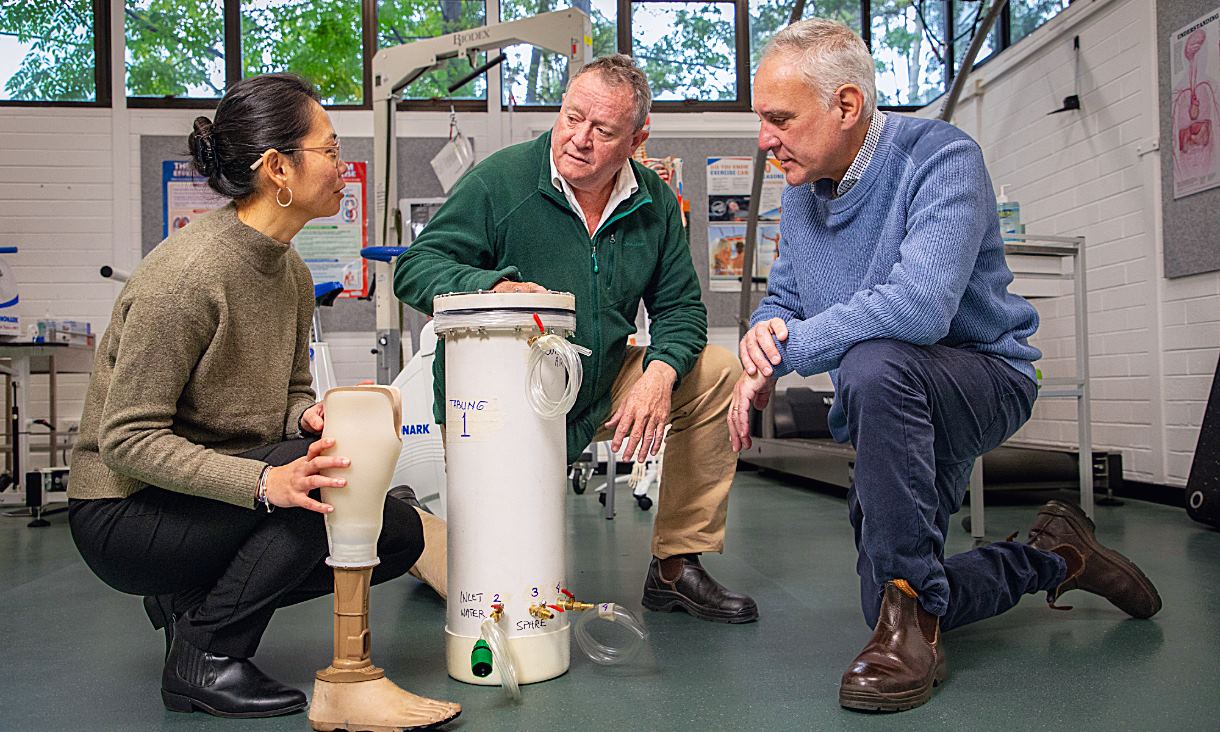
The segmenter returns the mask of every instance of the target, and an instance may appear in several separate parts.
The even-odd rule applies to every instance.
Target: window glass
[[[955,19],[954,28],[955,32],[954,43],[954,72],[961,68],[961,64],[967,52],[976,31],[981,26],[989,6],[986,2],[956,0],[954,8]],[[975,65],[989,57],[999,46],[999,21],[997,20],[975,59]]]
[[[877,70],[878,105],[922,105],[944,93],[945,77],[942,50],[946,36],[943,2],[913,3],[909,0],[874,0],[871,9],[872,52]]]
[[[1011,22],[1010,38],[1012,43],[1016,43],[1051,18],[1069,6],[1069,0],[1010,0],[1009,7]]]
[[[505,104],[516,106],[560,104],[567,81],[568,61],[566,56],[529,45],[518,45],[503,49],[507,59],[501,64],[503,84],[502,98]],[[590,15],[593,41],[592,47],[594,58],[616,52],[617,3],[612,0],[508,0],[501,0],[501,19],[505,21],[514,20],[549,11],[572,7],[582,10]]]
[[[94,14],[91,0],[23,0],[19,2],[5,2],[0,17],[0,100],[39,102],[48,101],[94,101],[96,97],[96,63],[94,43]]]
[[[737,101],[734,3],[728,2],[633,2],[632,7],[632,53],[648,78],[655,101]]]
[[[133,97],[220,98],[225,88],[225,65],[223,0],[126,0],[125,10],[126,62],[126,94]]]
[[[792,8],[791,0],[750,0],[749,7],[750,23],[751,80],[756,72],[761,55],[768,41],[788,24]],[[861,30],[860,15],[861,5],[859,0],[811,0],[805,4],[804,18],[825,18],[837,20],[846,24],[859,34]]]
[[[316,85],[324,104],[361,104],[363,100],[363,57],[361,0],[243,0],[241,4],[242,70],[244,77],[276,72],[291,72],[301,75]]]
[[[482,26],[486,20],[486,3],[482,0],[380,0],[378,14],[378,40],[380,49]],[[480,75],[452,93],[447,90],[449,86],[469,73],[473,68],[465,55],[445,61],[441,67],[424,75],[408,86],[404,93],[404,99],[486,99],[486,75]],[[476,64],[485,62],[485,53],[476,57]]]

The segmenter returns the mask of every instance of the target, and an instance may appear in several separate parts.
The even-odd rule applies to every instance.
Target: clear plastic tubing
[[[646,643],[648,635],[647,631],[630,611],[614,603],[601,603],[594,610],[582,612],[574,624],[574,633],[579,646],[593,662],[603,665],[617,665],[631,660]],[[623,625],[631,634],[631,640],[625,645],[616,647],[604,644],[594,638],[589,630],[589,626],[596,620],[606,621]]]
[[[533,341],[530,351],[527,373],[526,393],[527,401],[542,418],[553,418],[566,414],[576,400],[583,377],[583,369],[580,355],[592,355],[590,350],[567,341],[564,336],[575,331],[575,316],[570,312],[550,310],[529,311],[523,310],[481,310],[477,311],[451,311],[437,314],[435,318],[436,332],[461,331],[482,332],[493,330],[537,331],[537,318],[541,317],[548,332],[541,335]],[[548,396],[543,386],[541,367],[548,356],[553,357],[566,374],[564,393],[557,399]]]
[[[495,668],[499,673],[502,685],[508,696],[514,701],[520,701],[521,697],[520,687],[518,683],[516,669],[509,652],[507,635],[497,622],[489,618],[480,625],[481,636],[486,640],[492,652]]]
[[[548,333],[537,338],[532,344],[528,363],[526,391],[527,400],[539,416],[548,419],[558,417],[567,413],[576,400],[583,378],[583,369],[580,354],[589,355],[588,349],[572,344],[564,338],[554,334]],[[564,392],[557,400],[547,395],[543,385],[541,367],[548,357],[553,357],[567,374]]]

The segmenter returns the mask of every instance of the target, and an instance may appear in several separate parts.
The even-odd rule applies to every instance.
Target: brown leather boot
[[[886,582],[879,617],[873,636],[842,677],[839,695],[840,705],[845,708],[870,711],[897,712],[920,706],[930,699],[934,688],[946,678],[945,656],[940,645],[939,618],[924,610],[918,603],[916,593],[904,579]]]
[[[1029,532],[1029,546],[1061,555],[1067,565],[1065,579],[1057,588],[1047,593],[1048,604],[1056,608],[1055,601],[1067,591],[1081,589],[1104,597],[1121,610],[1136,618],[1148,618],[1158,612],[1163,603],[1154,585],[1133,562],[1121,554],[1100,544],[1094,536],[1095,526],[1079,506],[1053,499],[1042,508]]]

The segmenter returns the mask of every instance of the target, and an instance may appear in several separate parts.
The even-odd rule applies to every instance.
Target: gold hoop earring
[[[282,187],[277,190],[276,201],[279,206],[285,208],[289,207],[293,201],[293,192],[291,188],[287,187]],[[283,190],[287,190],[289,194],[289,200],[285,202],[280,201],[280,196]]]

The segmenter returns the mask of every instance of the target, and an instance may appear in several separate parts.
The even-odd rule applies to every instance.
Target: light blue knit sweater
[[[1005,261],[993,190],[979,146],[965,133],[945,122],[888,114],[878,147],[860,182],[839,198],[832,198],[831,180],[784,189],[779,256],[770,274],[768,292],[751,318],[751,325],[774,317],[786,321],[790,333],[786,342],[778,344],[783,358],[774,375],[795,371],[804,376],[829,371],[834,380],[839,362],[851,346],[868,340],[894,339],[922,345],[938,344],[996,355],[1032,380],[1036,376],[1032,362],[1042,355],[1026,341],[1038,326],[1037,313],[1028,302],[1006,290],[1013,277]],[[837,437],[842,434],[841,414],[831,414]]]

